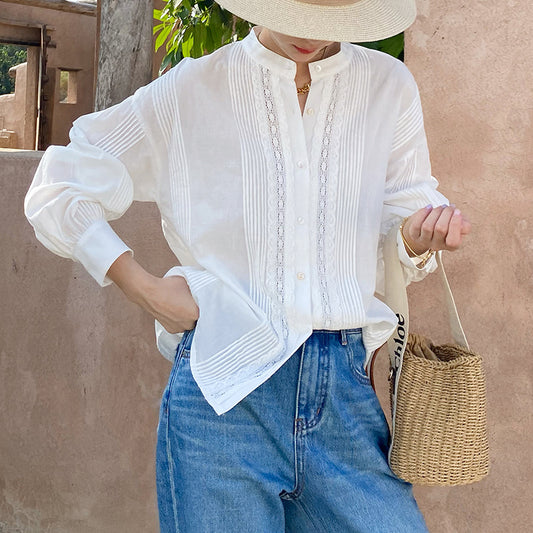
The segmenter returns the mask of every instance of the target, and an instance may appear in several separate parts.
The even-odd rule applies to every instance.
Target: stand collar
[[[297,68],[295,62],[278,54],[267,48],[260,42],[257,36],[260,28],[255,25],[250,32],[241,42],[245,50],[252,58],[256,62],[281,76],[294,80]],[[309,63],[310,71],[312,80],[316,80],[325,77],[332,76],[347,66],[349,62],[349,50],[350,44],[341,42],[341,49],[335,54],[326,58]]]

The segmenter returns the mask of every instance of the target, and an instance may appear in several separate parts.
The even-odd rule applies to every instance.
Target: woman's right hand
[[[180,333],[194,328],[199,316],[199,309],[192,295],[187,282],[182,276],[170,276],[169,277],[161,278],[154,277],[150,287],[145,291],[141,302],[137,302],[146,310],[170,333]]]
[[[122,290],[129,300],[135,302],[148,312],[170,333],[178,333],[193,329],[199,316],[199,309],[192,295],[185,278],[178,276],[171,276],[163,278],[159,278],[149,273],[137,263],[130,253],[126,252],[117,258],[108,271],[107,276]]]

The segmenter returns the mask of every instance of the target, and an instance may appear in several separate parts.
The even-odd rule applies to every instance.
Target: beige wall
[[[471,487],[417,491],[433,532],[476,532],[491,533],[531,531],[533,523],[532,491],[533,457],[530,437],[533,431],[533,343],[530,332],[533,309],[533,63],[529,44],[532,39],[533,4],[524,0],[506,0],[501,2],[446,0],[439,1],[418,0],[419,16],[416,24],[407,34],[406,61],[418,81],[422,97],[434,173],[441,181],[442,189],[472,219],[473,231],[465,249],[447,259],[457,300],[472,347],[485,356],[488,379],[488,399],[492,453],[492,473],[485,481]],[[415,315],[422,325],[435,316],[436,278],[416,287]]]
[[[17,141],[14,145],[7,146],[14,148],[20,148],[33,149],[35,145],[29,146],[23,146],[24,133],[26,100],[27,62],[11,67],[9,72],[10,76],[15,76],[15,90],[13,93],[0,95],[0,122],[2,122],[0,128],[13,132]]]
[[[116,288],[101,290],[80,266],[51,254],[38,243],[23,215],[23,199],[40,156],[38,152],[0,152],[0,263],[1,267],[0,312],[0,533],[149,533],[157,530],[153,458],[159,401],[169,370],[169,363],[156,352],[154,341],[153,322],[122,297]],[[117,229],[135,249],[139,260],[160,276],[174,263],[161,236],[157,210],[149,205],[136,205],[118,222]]]
[[[22,202],[39,154],[29,153],[20,155],[0,153],[1,280],[0,340],[0,531],[32,533],[141,533],[157,531],[153,461],[158,404],[170,366],[154,351],[152,321],[124,299],[114,287],[101,290],[79,266],[54,256],[37,243],[22,214]],[[416,489],[432,533],[525,533],[531,530],[533,511],[530,501],[533,470],[530,436],[533,432],[533,356],[529,321],[533,313],[532,164],[532,103],[533,71],[526,42],[532,39],[528,21],[533,20],[533,8],[524,2],[474,3],[420,1],[420,18],[407,37],[407,61],[420,84],[435,175],[439,176],[443,190],[471,217],[474,231],[465,249],[447,258],[447,266],[472,347],[486,356],[493,470],[487,479],[475,485],[448,489]],[[135,251],[141,263],[161,275],[173,260],[161,237],[155,208],[137,204],[115,226]],[[412,312],[417,328],[444,340],[442,315],[436,313],[438,298],[436,279],[429,279],[412,289]]]

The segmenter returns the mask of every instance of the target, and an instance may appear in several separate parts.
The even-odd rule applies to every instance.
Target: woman
[[[81,262],[102,286],[113,282],[157,319],[159,349],[174,363],[162,403],[158,430],[157,483],[161,530],[165,532],[404,532],[427,531],[409,485],[394,476],[387,463],[388,427],[364,369],[371,354],[392,332],[396,316],[374,294],[382,285],[381,245],[386,232],[406,217],[397,242],[407,281],[420,279],[435,267],[433,250],[456,250],[470,227],[464,217],[437,192],[431,173],[416,82],[402,64],[389,56],[346,43],[381,39],[407,29],[415,15],[414,1],[282,0],[220,0],[222,6],[257,25],[246,38],[195,61],[188,59],[116,107],[76,120],[68,147],[51,147],[44,156],[26,200],[26,212],[40,240],[54,252]],[[158,202],[165,236],[181,263],[160,280],[141,267],[106,221],[122,216],[134,199]]]

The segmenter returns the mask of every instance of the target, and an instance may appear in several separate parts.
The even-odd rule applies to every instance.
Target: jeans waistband
[[[362,333],[362,328],[349,328],[351,329],[331,330],[321,329],[317,329],[313,330],[313,333],[330,334],[336,335],[341,334],[342,334],[343,331],[346,335],[351,334],[357,334]]]
[[[348,341],[347,339],[349,335],[362,335],[362,328],[349,328],[351,329],[331,330],[325,330],[321,329],[317,330],[313,330],[313,334],[325,335],[329,336],[340,337],[341,344],[345,346],[347,345]]]
[[[348,335],[358,335],[362,334],[362,328],[349,328],[347,329],[335,330],[317,329],[313,330],[312,334],[317,334],[338,337],[340,336],[342,344],[346,344]],[[192,340],[194,332],[194,328],[193,330],[184,331],[180,346],[184,349],[189,350],[192,343]]]

